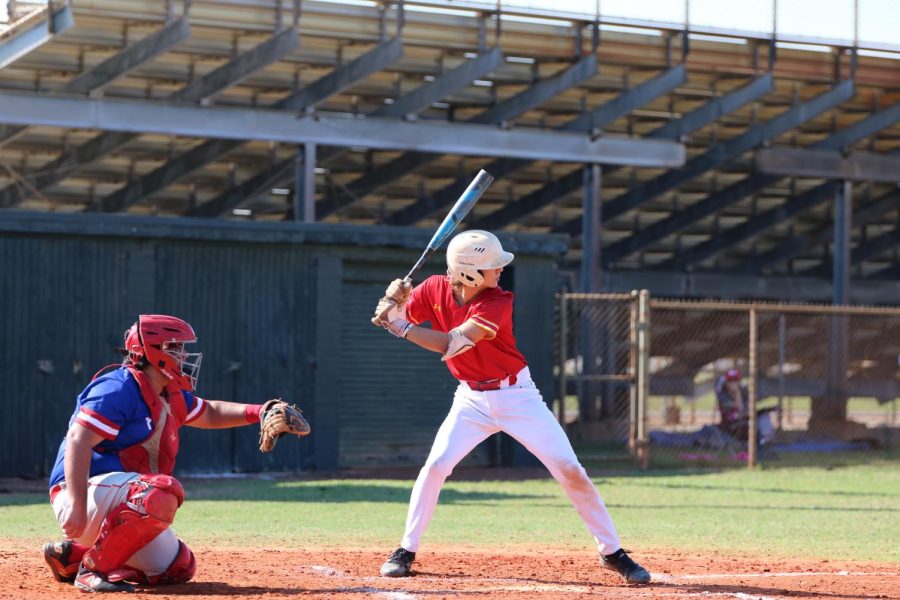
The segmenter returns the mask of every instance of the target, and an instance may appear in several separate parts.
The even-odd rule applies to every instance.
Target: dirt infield
[[[572,553],[535,549],[516,549],[516,553],[498,554],[479,549],[429,546],[416,562],[416,577],[392,580],[376,576],[385,551],[317,548],[304,550],[194,548],[199,564],[196,579],[189,584],[144,590],[130,598],[189,597],[196,600],[229,597],[272,600],[297,596],[402,600],[462,597],[507,598],[694,598],[729,598],[750,599],[813,598],[844,599],[900,598],[900,565],[792,559],[773,562],[714,554],[701,557],[673,552],[642,552],[635,557],[653,572],[655,583],[645,587],[625,586],[615,575],[600,569],[595,555],[586,551]],[[0,540],[0,598],[27,600],[85,597],[71,585],[56,583],[40,556],[39,546]]]

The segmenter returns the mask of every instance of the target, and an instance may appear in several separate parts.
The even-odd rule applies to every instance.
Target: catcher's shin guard
[[[146,583],[153,585],[163,585],[185,583],[192,579],[196,570],[196,560],[194,554],[183,541],[179,540],[179,548],[178,553],[165,572],[152,576],[146,576]]]
[[[57,542],[49,542],[43,545],[42,550],[43,557],[50,568],[55,579],[60,582],[69,583],[73,582],[78,572],[81,561],[88,547],[69,540]]]
[[[99,536],[93,547],[85,554],[82,562],[90,571],[107,574],[119,568],[137,551],[145,546],[173,523],[176,511],[184,501],[184,489],[174,477],[158,474],[144,474],[132,482],[125,502],[113,509],[106,517],[101,525]]]

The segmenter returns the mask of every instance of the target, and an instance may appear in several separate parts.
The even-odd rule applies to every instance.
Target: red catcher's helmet
[[[137,322],[125,332],[125,348],[127,355],[125,362],[140,367],[148,364],[157,367],[167,378],[181,389],[191,391],[195,389],[203,353],[189,353],[184,350],[185,344],[197,342],[196,335],[188,323],[178,318],[165,315],[140,315]]]
[[[728,369],[725,374],[725,381],[739,381],[743,378],[741,372],[737,369]]]

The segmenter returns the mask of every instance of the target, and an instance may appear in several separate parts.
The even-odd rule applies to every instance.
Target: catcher
[[[186,352],[186,345],[197,341],[191,325],[173,316],[142,315],[125,333],[124,361],[118,368],[102,375],[103,368],[79,396],[50,477],[50,500],[58,522],[67,539],[43,545],[43,555],[57,581],[70,582],[85,592],[134,591],[134,584],[153,586],[188,582],[197,568],[193,552],[169,529],[184,499],[182,484],[172,476],[179,444],[179,428],[183,425],[214,430],[260,423],[260,451],[270,452],[282,434],[307,435],[311,428],[297,408],[277,399],[258,405],[204,399],[193,394],[203,354]]]

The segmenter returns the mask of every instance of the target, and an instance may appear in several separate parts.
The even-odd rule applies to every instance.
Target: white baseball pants
[[[526,367],[518,374],[515,385],[492,391],[474,391],[461,381],[455,393],[452,407],[438,431],[428,458],[419,474],[412,491],[404,535],[400,546],[411,552],[416,552],[436,507],[443,483],[460,461],[480,443],[493,434],[502,431],[514,438],[539,459],[562,486],[582,520],[596,541],[601,555],[611,554],[620,548],[620,542],[610,515],[598,492],[580,464],[565,433],[545,404]]]
[[[95,476],[89,479],[87,516],[88,522],[82,535],[74,541],[89,547],[94,545],[104,519],[111,510],[125,502],[130,484],[135,479],[139,477],[138,473],[113,472]],[[179,541],[172,529],[168,528],[138,551],[126,562],[126,566],[139,570],[149,576],[157,575],[166,571],[176,557],[179,550]],[[70,505],[69,496],[63,483],[61,492],[57,494],[52,505],[58,524],[62,523],[63,517]]]

